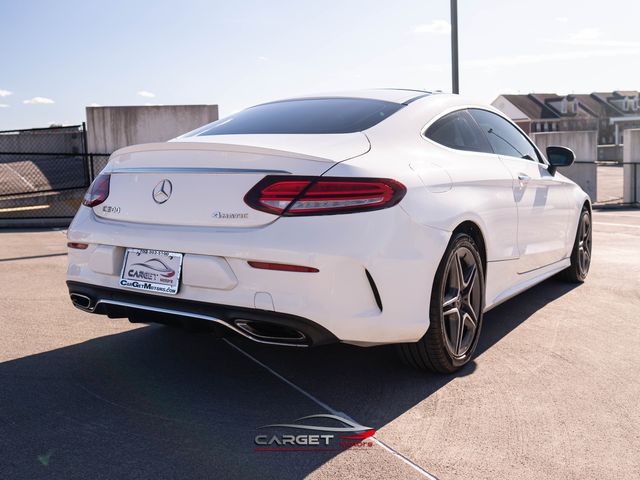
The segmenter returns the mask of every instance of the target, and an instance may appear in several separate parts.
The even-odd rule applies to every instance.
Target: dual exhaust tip
[[[293,328],[288,327],[266,322],[248,320],[244,319],[235,319],[233,322],[234,326],[251,338],[262,341],[282,343],[296,345],[306,345],[308,340],[306,335],[302,332]],[[88,312],[93,312],[96,304],[92,298],[86,295],[78,293],[70,293],[70,299],[75,307]],[[180,316],[188,316],[187,312],[180,312]]]
[[[252,337],[267,341],[274,341],[295,344],[305,344],[307,340],[307,336],[298,330],[289,327],[263,322],[257,322],[249,320],[237,319],[233,322],[237,327]]]
[[[92,311],[93,301],[91,298],[85,295],[76,293],[71,293],[70,296],[72,302],[74,306],[82,310],[88,311]]]

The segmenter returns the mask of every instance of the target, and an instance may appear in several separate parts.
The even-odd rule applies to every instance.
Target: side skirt
[[[528,289],[549,278],[570,266],[570,258],[568,257],[555,263],[521,274],[516,273],[515,268],[516,261],[487,262],[487,297],[486,301],[485,312],[510,299]],[[516,285],[509,285],[507,280],[516,278]],[[491,289],[491,285],[495,285],[496,288]]]

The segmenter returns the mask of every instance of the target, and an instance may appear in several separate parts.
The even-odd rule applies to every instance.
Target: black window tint
[[[425,133],[428,138],[442,145],[459,150],[493,153],[486,139],[471,116],[465,111],[457,111],[441,117],[429,127]]]
[[[495,153],[502,155],[528,159],[535,161],[540,161],[538,154],[530,141],[515,127],[500,116],[486,110],[474,109],[470,109],[471,114],[485,134]]]
[[[269,103],[252,107],[196,130],[192,135],[266,134],[316,134],[349,133],[366,130],[384,120],[405,105],[380,100],[351,98],[313,98]]]

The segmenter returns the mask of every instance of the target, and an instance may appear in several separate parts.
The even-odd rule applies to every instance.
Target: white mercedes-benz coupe
[[[592,245],[590,200],[583,190],[556,170],[574,162],[573,151],[554,145],[542,153],[518,127],[496,109],[467,101],[456,95],[397,89],[381,89],[330,95],[293,98],[254,106],[170,141],[132,146],[116,151],[89,189],[68,233],[69,261],[67,283],[73,305],[85,311],[138,322],[176,323],[235,332],[258,342],[280,345],[307,346],[339,342],[363,346],[396,343],[404,360],[415,367],[450,373],[470,361],[477,344],[485,311],[557,273],[574,282],[583,282],[589,269]]]

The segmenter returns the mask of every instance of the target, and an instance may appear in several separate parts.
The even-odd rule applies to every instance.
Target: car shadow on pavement
[[[149,326],[22,358],[0,363],[0,478],[151,478],[299,478],[309,474],[336,456],[338,452],[298,453],[266,453],[254,451],[257,428],[270,423],[287,423],[306,415],[326,413],[320,406],[220,339],[159,326]],[[455,375],[439,376],[410,369],[397,360],[393,346],[366,348],[337,345],[314,349],[270,348],[232,337],[230,341],[316,398],[365,425],[380,429],[457,377],[474,372],[474,362]],[[574,287],[551,279],[486,314],[478,356],[482,354],[546,304],[569,292]],[[94,321],[122,321],[98,317]]]

